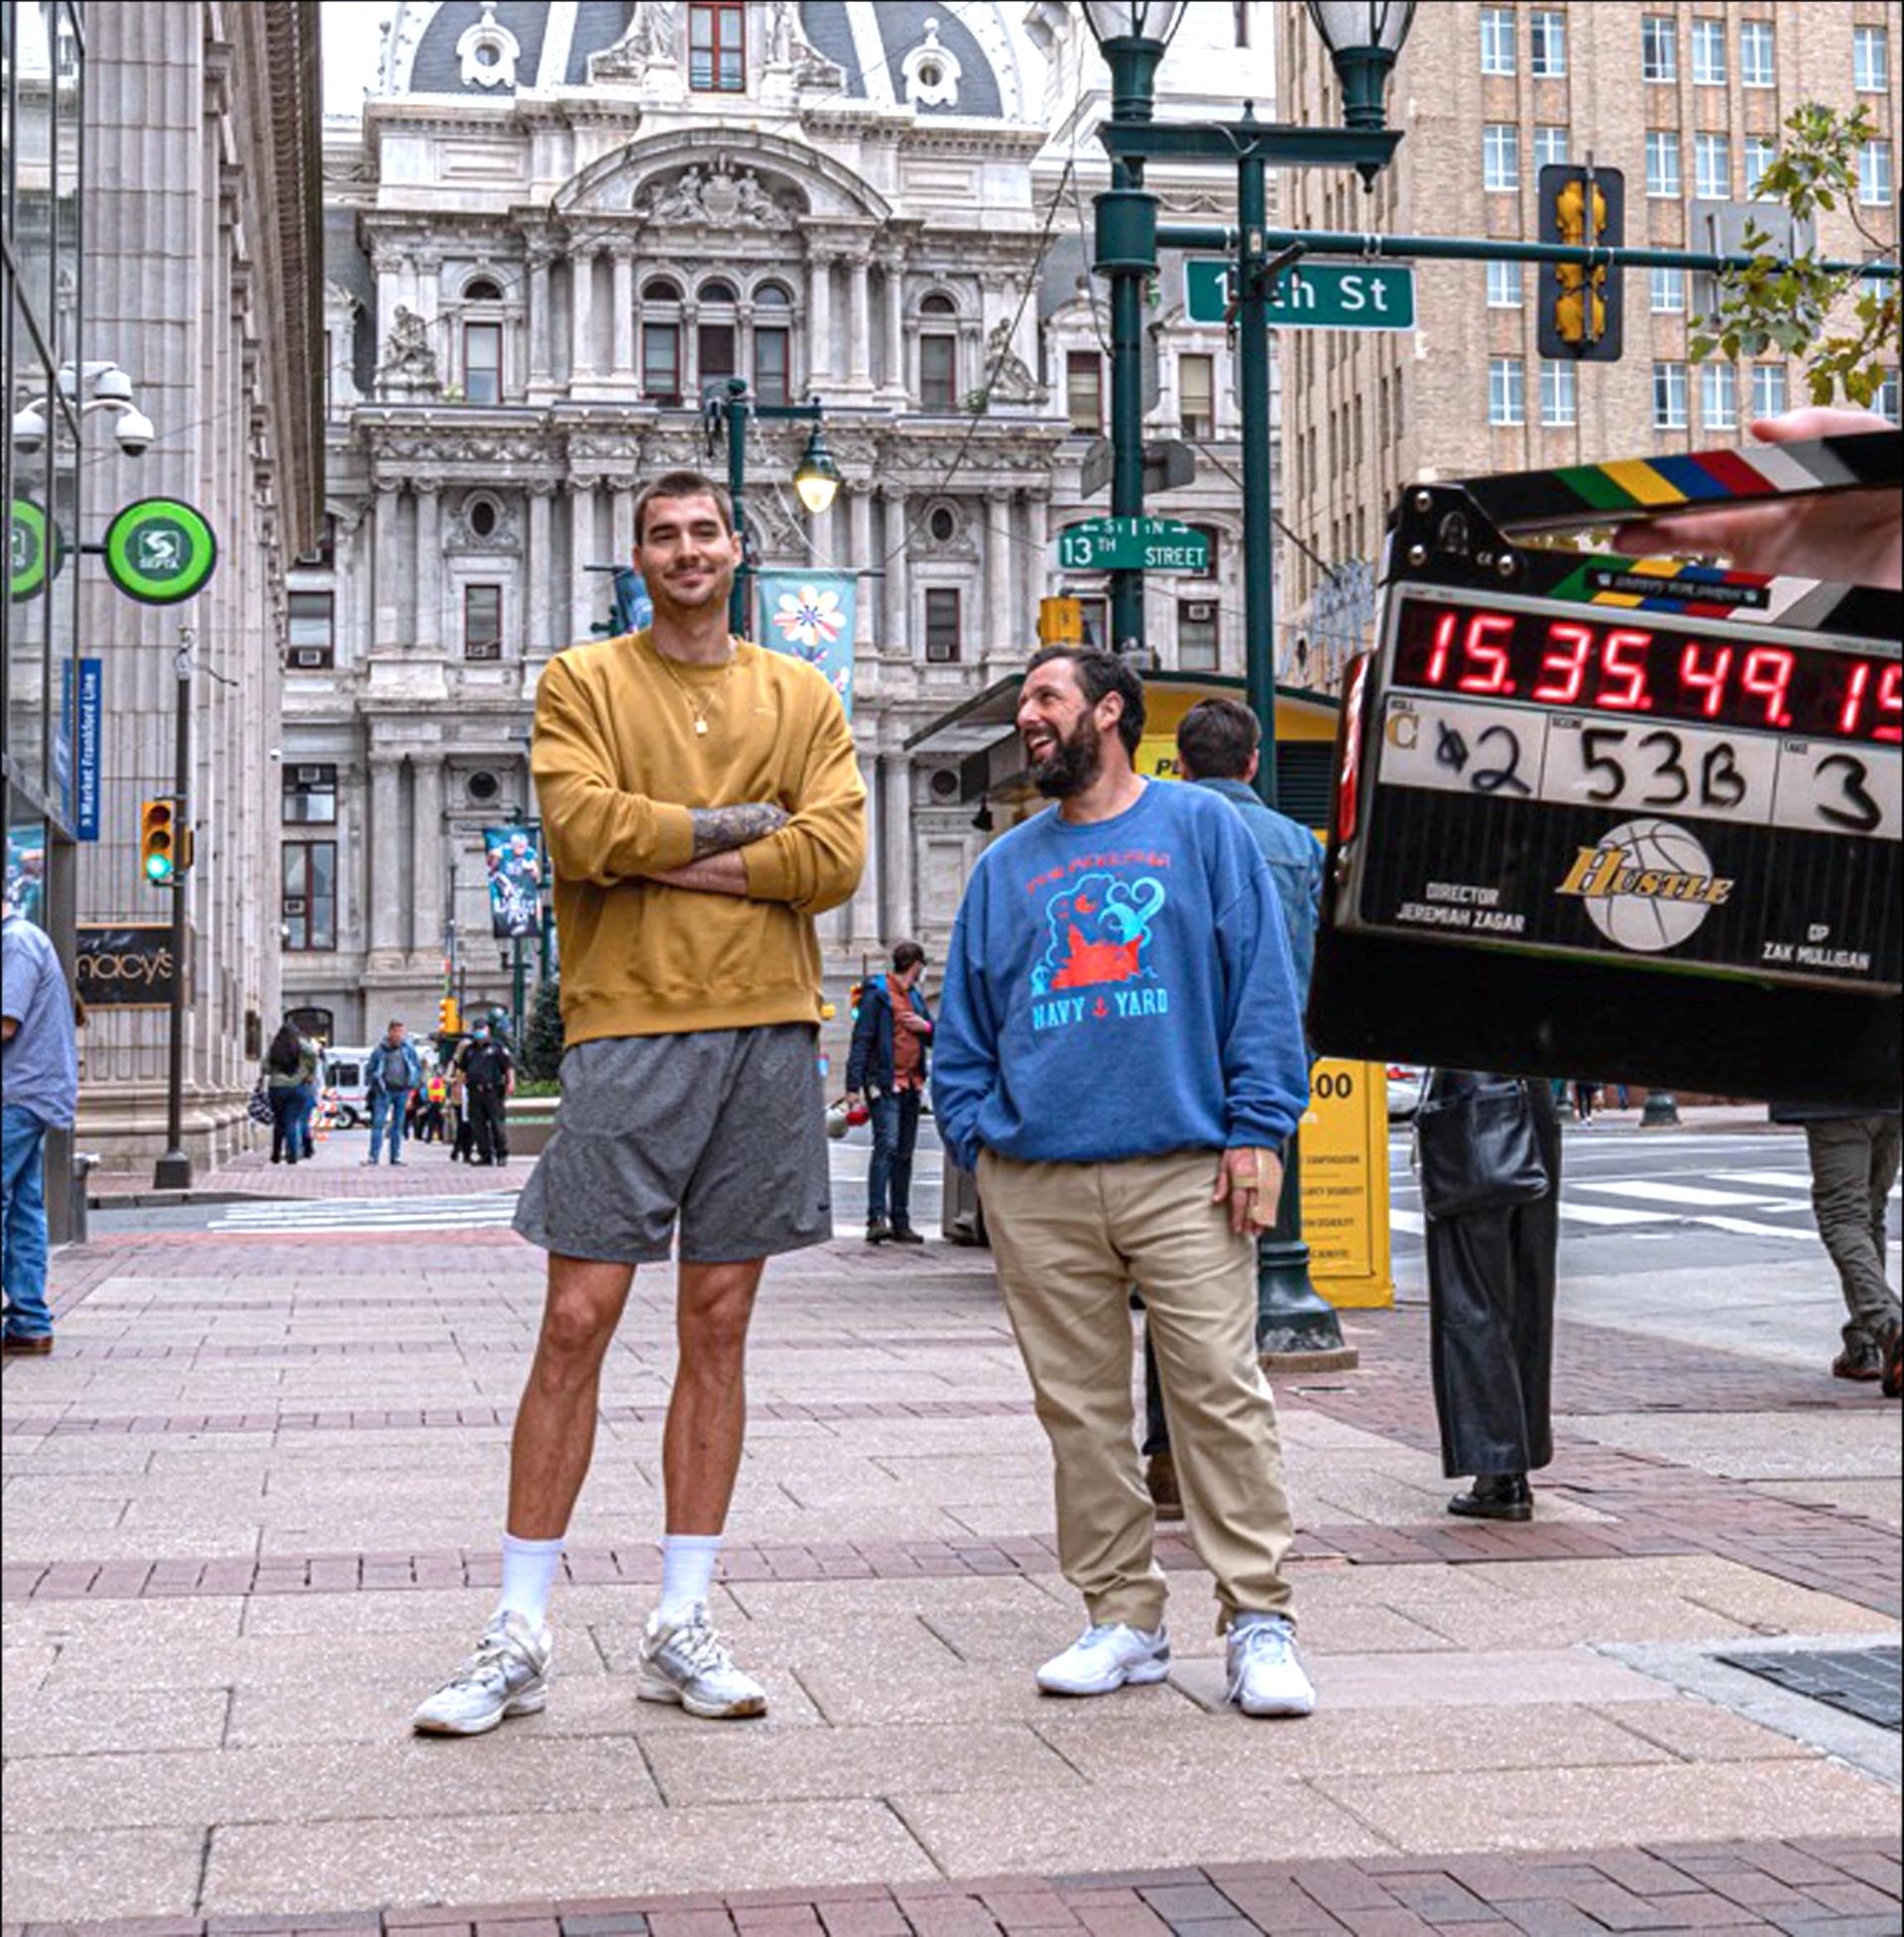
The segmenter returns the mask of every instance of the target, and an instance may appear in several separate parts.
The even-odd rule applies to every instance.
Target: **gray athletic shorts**
[[[703,1264],[749,1261],[819,1244],[832,1238],[828,1153],[815,1027],[791,1025],[584,1041],[567,1048],[561,1063],[561,1100],[552,1136],[523,1191],[514,1222],[517,1233],[549,1252],[579,1259],[637,1265],[666,1260],[678,1214],[682,1261]]]

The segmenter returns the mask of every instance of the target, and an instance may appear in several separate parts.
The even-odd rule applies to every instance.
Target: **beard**
[[[1030,777],[1038,791],[1049,799],[1065,799],[1086,790],[1100,776],[1104,762],[1101,736],[1087,713],[1068,734],[1059,734],[1051,750],[1031,764]]]
[[[701,613],[715,606],[725,608],[730,598],[734,579],[733,569],[714,571],[706,575],[701,590],[686,594],[665,577],[648,582],[649,597],[656,610],[667,616],[684,616]]]

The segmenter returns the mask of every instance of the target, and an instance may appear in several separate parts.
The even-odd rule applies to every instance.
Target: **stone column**
[[[374,579],[374,653],[385,654],[395,651],[399,645],[402,615],[402,598],[399,526],[404,499],[401,484],[396,479],[376,479],[373,514]]]
[[[812,391],[824,388],[833,375],[832,361],[833,335],[831,273],[834,258],[831,253],[815,248],[808,258],[808,333],[806,390]]]
[[[871,383],[871,346],[872,328],[869,282],[869,259],[862,254],[850,258],[849,277],[849,312],[848,381],[854,388],[868,388]]]
[[[426,959],[441,955],[443,945],[445,830],[444,825],[444,767],[440,753],[429,751],[412,756],[413,793],[413,898],[411,946],[414,954]]]
[[[593,343],[593,292],[594,254],[592,249],[578,246],[570,255],[571,314],[571,386],[592,380],[596,373],[596,361]]]
[[[539,657],[552,651],[553,642],[550,623],[549,594],[551,555],[551,503],[554,486],[539,480],[529,485],[528,510],[527,605],[524,630],[525,657]]]
[[[912,656],[908,607],[908,565],[905,547],[907,501],[903,486],[889,483],[882,487],[886,511],[884,543],[882,548],[886,576],[883,581],[883,611],[881,647],[884,654],[908,658]]]
[[[889,944],[912,935],[914,922],[913,906],[910,762],[903,752],[887,755],[882,761],[883,810],[881,818],[883,929]]]
[[[568,636],[561,644],[590,641],[597,597],[596,577],[585,568],[595,560],[595,527],[596,479],[575,477],[569,484],[570,527],[570,580],[568,590]]]
[[[419,478],[415,485],[416,502],[416,622],[412,641],[418,657],[435,657],[442,652],[442,594],[443,590],[440,480]]]
[[[370,825],[363,855],[370,914],[370,945],[373,956],[391,956],[403,950],[401,886],[405,871],[397,846],[400,818],[401,755],[375,750],[370,755],[371,781]]]
[[[902,401],[906,393],[905,352],[903,322],[903,287],[902,260],[896,253],[882,257],[884,276],[882,312],[885,337],[883,393],[891,401]]]
[[[638,488],[632,479],[620,477],[611,480],[611,552],[613,562],[620,566],[632,563],[633,554],[634,504]]]
[[[878,761],[876,755],[863,750],[857,755],[860,775],[866,795],[867,856],[859,887],[845,910],[842,939],[855,955],[879,947],[882,907],[881,870],[881,847],[877,837],[881,801],[878,787]]]
[[[613,258],[613,377],[618,387],[632,387],[635,382],[635,328],[634,258],[630,248],[616,248]]]
[[[872,539],[872,495],[867,485],[854,485],[847,498],[849,541],[849,555],[843,562],[848,567],[861,570],[877,565]],[[855,607],[856,617],[854,640],[856,651],[871,647],[875,638],[873,602],[882,580],[861,578]]]
[[[547,390],[552,382],[550,349],[552,312],[548,256],[538,251],[530,257],[529,365],[529,386],[533,396]]]
[[[990,487],[985,494],[984,578],[985,604],[983,657],[988,662],[1009,655],[1014,631],[1011,609],[1011,554],[1013,493],[1007,487]]]

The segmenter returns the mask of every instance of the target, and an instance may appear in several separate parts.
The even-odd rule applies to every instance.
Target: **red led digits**
[[[1904,665],[1894,662],[1884,666],[1873,681],[1874,663],[1861,659],[1849,665],[1844,698],[1838,717],[1838,731],[1846,736],[1859,736],[1866,732],[1875,741],[1899,742],[1904,719]],[[1866,705],[1875,682],[1875,722],[1865,725]]]
[[[1565,653],[1549,649],[1541,662],[1541,672],[1548,677],[1532,689],[1531,698],[1570,705],[1579,698],[1585,682],[1587,664],[1595,642],[1594,632],[1589,626],[1555,622],[1548,627],[1549,640],[1570,642],[1571,650]]]
[[[1732,649],[1725,644],[1714,648],[1714,661],[1709,668],[1702,665],[1703,648],[1698,641],[1688,641],[1682,650],[1679,670],[1681,685],[1690,691],[1702,692],[1701,709],[1707,718],[1719,718],[1724,701],[1726,684],[1732,658]]]
[[[1766,700],[1764,722],[1768,726],[1787,727],[1793,723],[1786,701],[1796,662],[1794,654],[1782,648],[1762,647],[1752,649],[1746,656],[1741,676],[1742,690]]]
[[[1512,616],[1497,614],[1477,614],[1471,620],[1464,643],[1464,658],[1474,669],[1465,670],[1456,683],[1459,690],[1483,694],[1512,693],[1514,686],[1508,675],[1511,662],[1507,647],[1490,643],[1489,633],[1511,640],[1516,629]]]
[[[1608,710],[1649,711],[1654,707],[1646,683],[1646,655],[1655,635],[1648,632],[1631,630],[1616,630],[1607,635],[1602,653],[1602,675],[1605,682],[1596,695],[1594,704]],[[1623,682],[1616,687],[1610,683],[1614,677]]]
[[[1880,717],[1873,730],[1873,739],[1894,743],[1904,739],[1904,664],[1892,662],[1884,666],[1878,681],[1877,708]]]
[[[1424,673],[1425,682],[1432,685],[1441,684],[1445,678],[1448,660],[1458,624],[1459,615],[1451,609],[1441,617],[1435,629],[1432,649],[1427,662]]]

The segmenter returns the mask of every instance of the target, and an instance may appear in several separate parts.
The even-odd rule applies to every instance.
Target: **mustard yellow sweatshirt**
[[[553,871],[564,1029],[567,1041],[819,1021],[822,963],[812,917],[851,899],[865,861],[865,793],[847,721],[835,692],[815,666],[742,642],[724,667],[662,662],[645,632],[570,649],[548,662],[538,683],[531,763]],[[685,866],[693,856],[691,810],[772,801],[792,816],[779,831],[742,850],[747,898],[675,888],[646,878]],[[706,734],[695,732],[696,709],[706,718]]]

